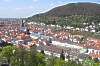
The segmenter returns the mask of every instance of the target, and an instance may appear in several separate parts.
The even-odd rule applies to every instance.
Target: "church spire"
[[[26,22],[22,19],[21,27],[25,27],[24,22]]]

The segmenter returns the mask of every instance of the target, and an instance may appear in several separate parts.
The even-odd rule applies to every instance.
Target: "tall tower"
[[[21,30],[20,28],[21,32],[27,33],[25,34],[30,34],[29,30],[25,22],[26,21],[22,19],[21,26]]]
[[[25,27],[25,20],[22,19],[21,23],[21,27]]]
[[[20,30],[21,32],[25,32],[27,27],[25,25],[25,20],[22,19],[21,22],[20,26]]]

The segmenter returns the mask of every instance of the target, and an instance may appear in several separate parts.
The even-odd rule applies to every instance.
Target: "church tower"
[[[22,19],[21,23],[21,27],[25,27],[25,20]]]
[[[20,31],[26,33],[26,34],[30,34],[29,30],[26,24],[26,21],[22,19],[21,22],[21,27]]]

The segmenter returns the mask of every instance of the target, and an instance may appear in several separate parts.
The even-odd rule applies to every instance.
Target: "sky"
[[[48,11],[54,8],[55,7],[63,5],[70,3],[83,2],[89,2],[96,3],[100,3],[100,0],[0,0],[0,18],[26,18],[33,15],[40,13],[43,13]]]

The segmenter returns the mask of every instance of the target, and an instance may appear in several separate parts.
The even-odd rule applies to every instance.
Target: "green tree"
[[[11,61],[11,59],[14,55],[15,50],[16,52],[16,47],[14,46],[6,46],[5,48],[4,46],[0,54],[0,58],[2,59],[3,57],[7,58],[9,65]]]
[[[46,65],[45,61],[45,57],[44,54],[40,53],[37,53],[36,56],[36,60],[37,66],[45,66]]]
[[[87,58],[83,61],[83,66],[94,66],[95,62],[91,59]]]
[[[54,66],[65,66],[65,61],[61,59],[57,58],[59,59],[55,59],[55,63]]]

